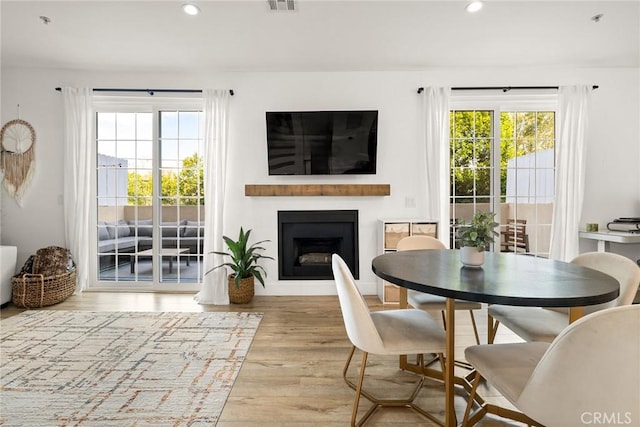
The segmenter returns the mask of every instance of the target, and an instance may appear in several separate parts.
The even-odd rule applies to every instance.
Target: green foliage
[[[177,173],[173,170],[167,169],[163,169],[160,176],[161,182],[162,205],[204,205],[204,175],[202,158],[196,153],[194,154],[183,159],[181,170]],[[128,175],[128,194],[129,198],[128,203],[131,205],[151,205],[153,188],[152,183],[151,173],[146,173],[130,172]]]
[[[458,231],[458,236],[460,239],[460,246],[476,247],[479,252],[487,250],[499,235],[495,228],[500,225],[494,221],[495,213],[478,211],[471,220],[470,224],[461,226]]]
[[[476,202],[488,202],[491,191],[491,158],[491,146],[493,142],[492,115],[491,111],[452,111],[450,115],[451,166],[451,195],[457,197],[456,203],[473,202],[474,196]],[[507,165],[510,159],[554,147],[555,129],[555,116],[553,112],[501,112],[500,119],[500,188],[502,196],[506,195]]]
[[[140,174],[133,172],[128,172],[128,194],[129,198],[128,201],[129,205],[136,205],[140,206],[144,205],[149,206],[153,203],[151,197],[153,185],[151,174]]]
[[[265,287],[264,279],[266,276],[266,272],[262,266],[258,265],[258,261],[262,259],[275,259],[269,256],[262,255],[259,251],[265,250],[265,248],[259,245],[270,240],[260,241],[248,246],[248,242],[251,230],[249,230],[245,233],[241,226],[237,242],[226,236],[222,236],[230,252],[222,252],[214,251],[210,253],[231,257],[231,261],[219,265],[206,272],[206,274],[214,270],[225,266],[231,268],[234,272],[234,282],[237,289],[239,288],[241,279],[247,278],[253,276]]]
[[[196,154],[183,159],[183,167],[179,172],[177,185],[178,193],[181,197],[181,205],[191,205],[204,204],[204,172],[202,159]]]

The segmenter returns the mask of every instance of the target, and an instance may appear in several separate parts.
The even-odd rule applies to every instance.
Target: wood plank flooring
[[[111,311],[252,311],[265,313],[263,319],[217,425],[221,427],[260,426],[282,426],[319,427],[344,426],[349,424],[354,393],[342,380],[342,370],[351,346],[345,332],[337,296],[286,297],[274,296],[256,296],[251,303],[244,305],[218,306],[198,305],[191,294],[132,293],[86,292],[81,295],[73,296],[64,302],[44,309],[56,310]],[[416,376],[399,370],[396,358],[370,356],[367,372],[374,378],[364,380],[371,391],[381,397],[407,395]],[[406,408],[378,410],[368,425],[375,426],[431,426],[436,425]],[[419,397],[420,404],[439,418],[444,420],[444,386],[436,381],[428,379]],[[456,318],[456,347],[457,359],[462,360],[465,347],[475,343],[468,313],[458,311]],[[523,424],[488,415],[479,425],[487,427],[519,426]],[[479,391],[487,401],[511,407],[496,391],[485,386]],[[475,312],[481,338],[486,341],[486,309]],[[501,327],[496,342],[519,341],[508,329]],[[456,411],[461,419],[466,404],[465,393],[461,390],[456,398]],[[383,306],[376,297],[366,297],[372,310],[390,309],[394,306]],[[23,311],[11,305],[0,311],[0,318],[4,319]],[[349,374],[356,375],[361,354],[357,353]],[[368,407],[368,401],[361,399],[360,412],[364,413]]]

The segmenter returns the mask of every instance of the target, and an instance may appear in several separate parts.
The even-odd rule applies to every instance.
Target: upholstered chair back
[[[585,315],[606,308],[618,306],[629,305],[632,303],[640,284],[640,267],[633,261],[621,255],[607,252],[592,252],[579,255],[570,262],[602,272],[615,278],[620,284],[620,293],[617,299],[606,303],[593,306],[585,307]]]
[[[579,319],[561,332],[545,352],[516,402],[516,407],[543,425],[554,426],[580,426],[593,423],[595,417],[607,416],[626,424],[640,420],[640,305],[628,305],[602,310]]]
[[[396,249],[399,251],[411,250],[432,249],[446,249],[445,245],[439,240],[431,236],[417,235],[402,238],[397,244]]]
[[[384,345],[372,318],[367,304],[357,287],[354,279],[348,267],[342,258],[336,254],[332,254],[332,268],[347,335],[354,346],[363,351],[376,354],[385,354]]]

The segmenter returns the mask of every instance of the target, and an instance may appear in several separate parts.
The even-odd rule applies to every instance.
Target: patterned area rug
[[[49,311],[28,311],[0,322],[0,426],[68,426],[73,425],[128,426],[210,426],[216,423],[262,317],[261,313],[156,313]]]

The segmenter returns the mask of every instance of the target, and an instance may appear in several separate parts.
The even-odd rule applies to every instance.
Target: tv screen
[[[269,175],[324,175],[347,174],[376,174],[377,130],[378,111],[314,111],[312,112],[266,112],[267,143]]]

